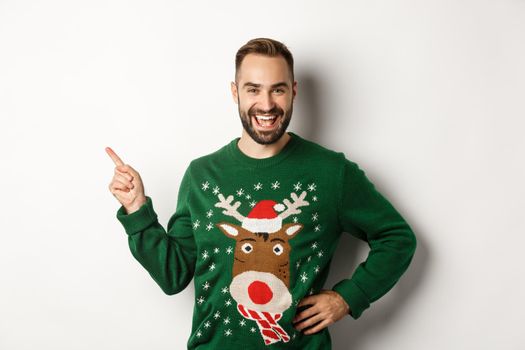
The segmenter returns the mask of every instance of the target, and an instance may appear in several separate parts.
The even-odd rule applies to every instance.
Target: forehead
[[[291,79],[289,69],[286,60],[281,56],[272,57],[256,54],[247,54],[244,58],[238,71],[238,83],[243,84],[241,83],[249,82],[266,85],[270,85],[282,81],[288,81]]]

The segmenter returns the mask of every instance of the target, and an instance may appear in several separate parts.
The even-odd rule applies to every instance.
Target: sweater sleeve
[[[359,264],[352,276],[337,283],[332,289],[340,294],[350,307],[350,314],[355,319],[359,318],[364,310],[368,308],[370,304],[384,295],[394,286],[410,264],[416,248],[416,238],[411,228],[399,213],[385,197],[375,189],[375,187],[366,176],[364,171],[355,163],[345,159],[342,177],[342,189],[340,201],[339,218],[342,230],[368,243],[370,250],[366,260]]]
[[[128,243],[132,254],[135,258],[148,272],[155,281],[166,294],[171,295],[178,293],[186,287],[193,277],[195,269],[196,253],[196,247],[193,235],[188,199],[189,195],[190,183],[189,166],[183,177],[179,190],[176,210],[169,220],[166,231],[160,223],[154,210],[151,198],[147,196],[147,202],[137,211],[127,215],[124,206],[120,207],[117,213],[117,218],[123,226],[128,237]]]

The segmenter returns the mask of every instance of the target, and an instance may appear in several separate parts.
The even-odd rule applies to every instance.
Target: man
[[[192,161],[184,174],[179,191],[176,211],[169,220],[167,232],[159,223],[150,197],[146,196],[139,173],[121,160],[110,148],[106,149],[117,166],[109,189],[122,204],[116,215],[127,233],[131,252],[163,290],[170,295],[182,291],[194,277],[195,304],[191,335],[187,345],[191,349],[331,349],[331,343],[327,326],[350,314],[355,320],[376,300],[389,291],[408,267],[416,248],[416,239],[408,224],[387,200],[376,189],[356,163],[345,158],[344,154],[327,149],[286,130],[291,118],[298,84],[294,79],[292,54],[282,43],[271,39],[252,39],[237,51],[235,82],[231,83],[232,96],[238,107],[243,129],[242,135],[216,151]],[[367,259],[357,267],[351,278],[343,279],[329,290],[323,289],[332,257],[342,232],[347,232],[367,242],[371,249]]]

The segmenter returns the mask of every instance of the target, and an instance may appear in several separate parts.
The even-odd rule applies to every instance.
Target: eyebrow
[[[271,88],[284,87],[288,88],[288,84],[287,83],[283,81],[284,82],[279,82],[272,85],[271,84]],[[259,88],[263,85],[262,84],[258,84],[250,82],[246,82],[243,86],[243,88],[244,88],[248,86],[252,87]]]

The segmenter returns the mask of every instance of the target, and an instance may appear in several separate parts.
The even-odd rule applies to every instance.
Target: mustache
[[[252,108],[250,108],[250,110],[248,112],[249,115],[257,115],[261,114],[265,115],[269,114],[276,115],[283,115],[284,113],[284,111],[280,108],[276,106],[275,106],[271,109],[266,111],[258,109]]]

